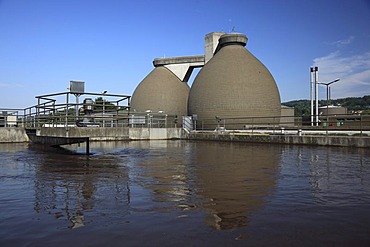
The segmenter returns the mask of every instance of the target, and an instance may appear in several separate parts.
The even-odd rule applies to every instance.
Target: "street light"
[[[340,79],[338,78],[332,81],[327,83],[321,82],[317,83],[319,84],[327,86],[326,87],[327,101],[326,99],[327,107],[328,108],[330,97],[330,85],[334,83],[339,81]],[[328,110],[327,113],[328,115]]]
[[[326,87],[327,101],[326,99],[327,109],[327,113],[326,111],[327,119],[326,123],[328,126],[329,122],[328,124],[329,109],[330,93],[330,85],[334,83],[339,81],[340,79],[338,78],[332,81],[327,83],[321,82],[317,83],[319,84],[327,86]]]

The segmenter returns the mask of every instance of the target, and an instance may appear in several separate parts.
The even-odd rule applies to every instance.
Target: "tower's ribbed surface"
[[[215,55],[200,71],[195,79],[190,91],[188,105],[188,111],[189,115],[197,114],[198,120],[211,119],[215,119],[215,115],[222,118],[243,117],[268,117],[280,115],[280,97],[278,89],[274,79],[266,67],[243,46],[247,40],[245,35],[240,34],[227,34],[220,37],[220,47]],[[269,118],[267,121],[272,122]]]
[[[181,116],[187,115],[187,103],[189,91],[189,86],[183,82],[169,70],[164,67],[156,67],[142,80],[133,93],[131,100],[131,110],[134,112],[144,112],[148,110],[155,112],[162,111],[166,113]]]

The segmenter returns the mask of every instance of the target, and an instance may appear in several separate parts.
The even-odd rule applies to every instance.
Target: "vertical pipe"
[[[326,91],[327,97],[326,101],[327,107],[326,106],[327,111],[326,116],[326,135],[328,135],[329,121],[329,90],[328,92],[329,88],[329,85],[326,85]]]
[[[105,101],[103,98],[103,108],[102,112],[103,122],[103,127],[105,127]]]
[[[319,98],[318,93],[318,67],[315,67],[315,98],[316,96],[315,105],[316,110],[315,113],[316,117],[315,122],[316,120],[316,125],[317,127],[319,123],[318,114],[319,114],[318,111],[318,96]]]
[[[311,108],[311,126],[313,126],[314,118],[314,105],[313,98],[314,100],[313,79],[313,67],[311,67],[310,70],[310,92]]]
[[[327,115],[329,115],[329,85],[327,85],[327,93],[326,91],[327,95]]]
[[[77,94],[75,94],[76,98],[76,120],[75,120],[77,124],[79,114],[78,110],[79,106],[79,95]]]

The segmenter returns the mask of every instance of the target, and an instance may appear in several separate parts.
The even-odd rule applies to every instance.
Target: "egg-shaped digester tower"
[[[132,95],[130,107],[132,112],[145,112],[149,111],[154,112],[162,112],[179,116],[183,116],[187,115],[187,106],[188,96],[190,88],[186,83],[181,81],[177,76],[164,66],[154,68],[139,84]]]
[[[243,128],[246,124],[255,123],[265,124],[279,121],[279,118],[274,118],[280,115],[280,96],[277,86],[273,77],[266,67],[244,47],[247,42],[247,37],[243,34],[226,34],[221,36],[215,54],[204,67],[200,70],[193,83],[189,93],[188,110],[189,115],[197,115],[198,124],[202,124],[203,128],[214,128],[217,124],[216,116],[219,119],[225,119],[226,124],[226,128],[231,128],[238,129]],[[253,119],[250,117],[259,117]]]

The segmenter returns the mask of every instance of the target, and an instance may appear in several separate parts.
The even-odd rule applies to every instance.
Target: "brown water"
[[[91,143],[92,156],[82,155],[85,147],[69,146],[65,149],[46,148],[30,144],[0,144],[0,246],[306,246],[370,246],[370,150],[361,149],[247,144],[243,143],[189,142],[185,141],[140,141],[134,142],[115,142]]]

